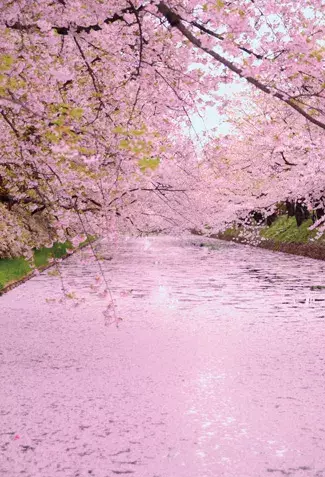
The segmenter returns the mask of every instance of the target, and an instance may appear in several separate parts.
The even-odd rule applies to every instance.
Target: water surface
[[[128,475],[136,477],[204,477],[325,476],[325,365],[324,290],[315,288],[324,285],[324,262],[217,241],[204,241],[215,248],[200,247],[201,238],[154,237],[123,240],[117,245],[103,243],[95,245],[115,300],[120,325],[115,327],[114,316],[103,313],[109,304],[109,296],[104,297],[102,278],[88,248],[61,263],[61,278],[50,269],[0,298],[0,475],[32,477],[110,477]],[[73,298],[64,300],[62,288]]]

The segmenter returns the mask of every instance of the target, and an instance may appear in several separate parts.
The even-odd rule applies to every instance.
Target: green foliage
[[[4,55],[0,55],[0,71],[6,71],[10,70],[11,66],[12,66],[14,61],[13,57],[7,54],[2,54]]]
[[[307,243],[310,239],[314,238],[316,234],[315,230],[311,231],[307,229],[312,225],[311,219],[304,221],[300,227],[297,227],[296,221],[295,217],[280,216],[270,227],[266,227],[261,229],[260,233],[261,237],[275,242],[294,243]]]
[[[126,139],[124,139],[120,141],[119,146],[120,149],[129,149],[130,147],[130,141]]]
[[[130,130],[126,129],[121,126],[117,126],[111,131],[116,134],[121,134],[127,136],[141,136],[145,134],[146,132],[146,128],[144,127],[141,129],[134,129]]]
[[[81,108],[72,108],[69,112],[70,116],[74,119],[81,119],[83,115],[83,109]]]
[[[139,169],[140,167],[141,172],[145,172],[148,169],[154,170],[157,169],[160,163],[160,159],[158,158],[143,157],[143,158],[138,161]]]

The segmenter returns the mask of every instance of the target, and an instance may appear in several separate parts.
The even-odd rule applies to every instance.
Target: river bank
[[[10,258],[0,258],[0,296],[28,280],[37,274],[56,265],[58,260],[62,260],[73,254],[77,251],[87,246],[91,243],[95,241],[95,237],[89,237],[77,247],[73,247],[72,243],[68,241],[61,243],[56,243],[50,248],[44,247],[40,249],[34,250],[33,256],[33,260],[28,260],[24,257]]]
[[[319,260],[325,260],[325,241],[324,237],[317,237],[317,230],[308,230],[312,224],[311,220],[306,221],[298,228],[294,217],[281,216],[270,226],[258,226],[238,227],[234,226],[216,234],[211,234],[201,233],[196,231],[195,234],[209,237],[210,238],[228,241],[248,245],[273,251],[302,256]]]
[[[298,228],[294,217],[281,216],[270,226],[258,226],[238,227],[234,226],[216,234],[191,230],[193,234],[221,240],[243,244],[268,250],[306,257],[319,260],[325,260],[325,241],[324,237],[317,237],[317,230],[308,230],[313,223],[310,221],[306,221]],[[88,245],[96,239],[92,237],[81,244],[75,250],[70,242],[66,242],[62,244],[56,244],[51,248],[44,248],[34,251],[33,263],[22,257],[11,259],[0,259],[0,296],[11,289],[28,280],[36,274],[49,268],[54,266],[57,260],[63,259],[74,253],[79,249]]]
[[[319,260],[325,260],[325,245],[316,243],[295,243],[277,242],[270,240],[265,240],[258,243],[251,242],[243,237],[234,236],[232,237],[226,234],[221,233],[216,235],[211,235],[210,238],[214,238],[244,244],[269,250],[277,252],[281,252],[290,254],[295,255],[303,256]]]

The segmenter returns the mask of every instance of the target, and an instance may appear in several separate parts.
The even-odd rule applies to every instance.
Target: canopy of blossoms
[[[120,229],[145,233],[155,231],[177,231],[212,224],[217,228],[232,220],[240,210],[266,206],[288,197],[309,196],[322,193],[325,121],[324,26],[324,0],[239,0],[233,1],[157,0],[22,0],[15,2],[4,0],[0,7],[0,229],[8,254],[27,253],[33,247],[72,237],[78,242],[87,234],[110,234]],[[229,137],[209,138],[203,150],[187,134],[192,115],[203,111],[208,105],[227,113],[233,124],[233,134]],[[234,81],[248,83],[249,89],[226,105],[218,93],[219,86]]]

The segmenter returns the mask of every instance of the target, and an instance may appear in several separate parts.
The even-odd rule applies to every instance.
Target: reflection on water
[[[201,477],[325,476],[324,309],[324,263],[312,260],[226,243],[206,240],[209,247],[200,247],[203,238],[178,239],[166,237],[123,240],[117,245],[103,242],[96,245],[106,279],[113,294],[120,325],[105,327],[104,311],[111,302],[97,264],[88,249],[62,262],[61,277],[45,272],[1,298],[0,347],[0,475],[106,477],[129,474],[138,477]],[[62,287],[70,297],[64,301]]]

